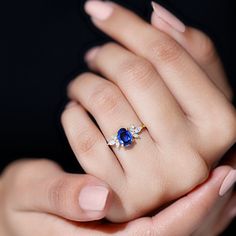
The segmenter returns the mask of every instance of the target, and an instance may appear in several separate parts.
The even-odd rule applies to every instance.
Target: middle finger
[[[186,126],[187,119],[185,118],[184,114],[179,105],[153,66],[146,60],[137,56],[120,46],[114,43],[109,43],[104,46],[92,49],[87,55],[86,58],[90,67],[98,71],[113,82],[118,85],[134,109],[137,114],[146,126],[154,140],[160,144],[165,144],[168,139],[169,143],[173,138],[176,139],[176,133],[183,133],[183,126]]]
[[[117,86],[110,82],[102,78],[91,73],[84,73],[72,82],[69,87],[69,96],[73,99],[79,101],[83,107],[93,115],[106,139],[109,140],[111,136],[121,128],[128,128],[132,124],[139,126],[142,122],[136,114]],[[154,153],[156,150],[152,139],[147,131],[143,130],[141,134],[141,140],[135,138],[136,145],[132,148],[118,148],[114,147],[113,149],[118,159],[125,171],[131,172],[141,169],[145,163],[153,163],[153,155],[147,155],[146,147],[148,147],[150,153]],[[145,159],[142,157],[145,156]]]

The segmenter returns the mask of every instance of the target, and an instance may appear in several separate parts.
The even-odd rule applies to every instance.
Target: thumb
[[[12,188],[13,192],[14,202],[18,210],[27,211],[35,211],[53,214],[74,221],[88,221],[97,220],[103,218],[108,210],[111,197],[111,191],[105,183],[98,179],[90,175],[74,174],[65,173],[53,162],[45,160],[39,161],[26,161],[23,165],[21,162],[21,166],[17,172],[17,186]]]

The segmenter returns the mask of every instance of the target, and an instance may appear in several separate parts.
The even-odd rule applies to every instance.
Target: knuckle
[[[189,147],[182,152],[182,156],[180,152],[179,154],[181,155],[182,159],[181,161],[173,163],[178,170],[174,173],[172,174],[170,179],[167,179],[168,183],[170,181],[178,190],[179,193],[186,193],[190,191],[192,189],[206,180],[209,174],[208,165],[205,160],[205,157],[199,152],[197,148]],[[184,165],[189,167],[186,169],[180,168]]]
[[[228,149],[231,145],[235,143],[236,139],[236,113],[233,107],[229,106],[231,107],[224,107],[224,110],[220,109],[215,113],[213,117],[209,117],[205,122],[204,127],[204,133],[206,134],[205,138],[206,137],[203,141],[209,143],[208,147],[213,146],[215,152],[216,152]]]
[[[47,193],[48,191],[48,196],[49,204],[55,209],[59,212],[61,212],[64,210],[62,209],[67,209],[67,193],[68,187],[70,184],[64,176],[63,176],[58,179],[54,180],[54,182],[50,185],[48,187]]]
[[[119,71],[121,71],[121,79],[124,79],[127,86],[134,86],[134,85],[142,88],[143,89],[147,88],[153,85],[153,79],[155,72],[156,74],[155,70],[151,64],[147,60],[140,58],[136,58],[131,60],[126,61],[120,66]]]
[[[193,171],[192,172],[192,181],[190,177],[190,188],[192,188],[192,186],[196,186],[202,183],[208,178],[209,174],[209,170],[208,165],[203,157],[199,154],[194,153],[193,156],[193,161],[195,158],[195,161],[193,165],[192,166]]]
[[[32,178],[33,175],[34,177],[35,167],[34,161],[21,161],[23,160],[15,162],[13,165],[12,164],[5,174],[8,181],[10,180],[11,182],[11,191],[13,194],[13,195],[21,193],[27,190],[27,186],[26,183],[28,183],[30,178]]]
[[[22,160],[16,161],[10,173],[12,181],[13,189],[17,192],[21,192],[28,188],[27,183],[30,181],[35,183],[45,176],[50,174],[53,172],[57,173],[57,172],[61,171],[61,167],[57,164],[54,162],[47,159],[41,159],[37,160],[29,159],[31,160],[23,159]],[[44,176],[42,176],[42,172],[44,172]]]
[[[217,55],[213,41],[203,32],[197,29],[193,28],[190,27],[188,31],[187,32],[187,42],[188,46],[192,52],[193,52],[194,56],[199,63],[205,65],[203,64],[208,64],[217,59],[218,58]]]
[[[179,44],[168,36],[162,37],[165,37],[161,40],[152,41],[147,47],[147,50],[148,54],[152,56],[154,60],[155,60],[158,62],[167,63],[171,63],[177,61],[181,58],[182,53],[184,52]]]
[[[208,166],[205,160],[199,153],[193,152],[192,154],[191,163],[189,163],[189,167],[190,167],[188,171],[186,171],[185,176],[186,176],[185,185],[183,191],[186,192],[187,192],[202,183],[207,179],[209,175],[209,171]]]
[[[229,112],[226,113],[222,113],[225,115],[221,115],[218,119],[220,120],[217,120],[214,128],[217,130],[218,136],[222,138],[220,138],[221,145],[219,146],[223,146],[223,147],[231,145],[235,142],[236,134],[236,114],[234,109],[233,108],[227,111]]]
[[[89,126],[83,127],[85,126],[81,126],[81,127],[75,135],[73,129],[71,132],[71,128],[68,128],[66,133],[67,135],[67,137],[70,141],[72,147],[75,153],[79,153],[80,155],[85,154],[93,150],[95,148],[94,147],[99,140],[99,136],[97,132]],[[71,115],[71,111],[70,110],[74,108],[64,110],[61,116],[61,120],[64,127],[66,129],[67,124],[71,123],[71,118],[70,120]]]
[[[14,180],[15,180],[15,184],[21,188],[21,187],[28,179],[30,177],[34,176],[35,170],[37,170],[39,161],[37,160],[24,161],[26,160],[15,163],[15,168],[11,170],[13,171],[12,175]],[[43,159],[42,161],[44,161]]]
[[[101,113],[114,112],[120,105],[120,98],[121,96],[116,87],[110,83],[106,82],[108,83],[102,82],[104,83],[100,83],[94,90],[90,96],[89,101],[88,101],[92,110],[96,113]]]
[[[199,39],[198,44],[197,51],[200,63],[205,64],[212,62],[216,57],[217,59],[216,52],[214,44],[210,38],[204,34],[202,34],[201,36],[200,34],[201,39]]]
[[[96,144],[99,140],[98,135],[97,135],[89,130],[83,130],[85,131],[81,131],[78,135],[78,140],[76,140],[75,148],[75,152],[81,154],[79,155],[85,154],[92,151],[92,149],[93,151]]]

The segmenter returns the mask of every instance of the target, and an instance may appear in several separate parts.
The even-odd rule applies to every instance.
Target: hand
[[[235,110],[223,94],[210,79],[214,74],[213,69],[220,63],[207,67],[200,58],[196,63],[197,54],[188,46],[191,41],[191,30],[187,28],[182,46],[172,37],[151,26],[129,11],[115,4],[96,1],[89,1],[86,5],[86,11],[90,14],[95,25],[128,49],[113,43],[109,43],[104,46],[93,49],[86,56],[90,68],[102,74],[108,81],[92,73],[81,74],[69,87],[69,97],[81,104],[73,103],[63,112],[62,119],[66,134],[77,158],[87,173],[94,175],[108,183],[115,193],[115,197],[111,208],[108,212],[107,217],[110,221],[120,222],[138,217],[147,213],[160,206],[185,194],[207,179],[209,170],[235,141],[236,133],[236,127]],[[131,122],[137,125],[144,123],[148,129],[142,132],[141,139],[136,141],[136,145],[129,149],[110,149],[106,144],[106,140],[120,128],[128,126]],[[88,116],[87,111],[91,113],[96,120],[102,132],[95,125]],[[215,52],[210,60],[218,61]],[[195,33],[195,38],[201,34]]]
[[[194,28],[186,27],[184,32],[175,29],[176,27],[176,21],[180,27],[184,25],[174,16],[161,6],[158,4],[153,3],[154,11],[151,18],[152,25],[158,29],[164,32],[177,41],[195,60],[202,69],[206,72],[208,76],[231,102],[233,96],[232,91],[228,83],[223,67],[212,42],[204,33]],[[236,193],[230,191],[223,197],[219,198],[214,207],[210,210],[208,216],[204,220],[192,236],[213,235],[218,235],[222,233],[236,215]],[[236,153],[234,149],[220,163],[229,165],[235,169],[236,169]]]
[[[111,196],[111,192],[107,185],[100,180],[88,175],[80,175],[64,173],[58,165],[48,160],[26,160],[22,161],[18,161],[10,165],[4,172],[0,179],[0,236],[42,236],[46,235],[50,236],[69,235],[73,235],[77,228],[74,221],[89,221],[103,218],[106,214]]]
[[[229,176],[225,178],[223,187],[221,187],[221,192],[223,189],[225,193],[223,196],[219,197],[212,208],[208,209],[208,214],[196,230],[192,236],[200,236],[204,235],[215,236],[220,235],[228,226],[235,217],[236,215],[236,193],[233,187],[236,180],[236,152],[232,149],[230,153],[228,153],[224,160],[221,164],[226,164],[230,166],[230,167],[234,169]],[[232,185],[232,189],[231,187],[229,192],[228,190],[230,185]]]
[[[75,222],[78,220],[90,220],[93,218],[100,218],[105,212],[98,213],[97,215],[89,214],[85,214],[80,211],[78,204],[71,199],[75,192],[80,189],[82,185],[91,181],[99,185],[104,183],[98,182],[94,178],[87,176],[71,175],[63,173],[58,166],[53,163],[45,161],[28,161],[18,162],[7,168],[0,181],[0,205],[1,209],[0,214],[0,235],[5,236],[63,236],[67,235],[74,236],[80,235],[87,236],[103,236],[107,235],[128,236],[158,235],[173,236],[188,236],[195,232],[195,235],[207,235],[212,236],[216,235],[226,227],[233,217],[232,212],[224,211],[224,207],[232,205],[236,198],[229,198],[232,193],[232,189],[227,192],[224,196],[219,196],[219,192],[223,185],[224,181],[228,175],[235,172],[230,167],[224,166],[220,167],[213,171],[210,177],[204,184],[162,211],[152,218],[141,218],[125,224],[107,224],[99,222],[83,223]],[[212,222],[209,212],[219,216],[212,219],[216,220],[213,228],[205,227],[204,222]],[[220,217],[224,217],[224,221],[217,221],[223,219]],[[69,218],[76,221],[66,220]],[[65,193],[72,193],[71,194],[65,195]],[[214,224],[208,224],[209,227]],[[209,231],[209,229],[217,231]]]

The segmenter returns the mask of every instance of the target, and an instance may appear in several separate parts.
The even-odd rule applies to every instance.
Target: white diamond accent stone
[[[117,149],[120,145],[119,141],[117,139],[116,144]]]
[[[114,140],[110,140],[108,143],[108,145],[115,145],[116,143],[116,141]]]
[[[132,124],[133,125],[129,125],[131,126],[125,130],[129,131],[132,135],[134,140],[135,139],[139,139],[140,137],[139,133],[140,133],[145,126],[141,125],[143,126],[136,127],[136,126]],[[113,135],[111,140],[108,141],[108,145],[112,146],[115,145],[118,149],[121,145],[122,147],[125,146],[124,144],[120,143],[119,139],[118,139],[117,135]]]
[[[135,128],[135,133],[139,133],[142,129],[142,127],[139,127]]]

